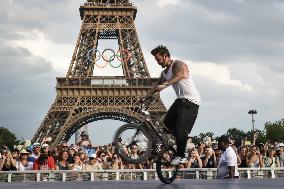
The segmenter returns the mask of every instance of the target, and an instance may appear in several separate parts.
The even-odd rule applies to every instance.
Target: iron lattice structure
[[[137,101],[148,93],[157,80],[150,77],[144,58],[138,38],[134,22],[137,12],[137,8],[130,3],[129,0],[88,0],[79,8],[82,23],[78,39],[66,77],[62,78],[57,78],[57,85],[56,87],[57,95],[55,100],[33,138],[33,142],[41,142],[44,137],[52,137],[51,145],[54,146],[62,141],[68,141],[73,134],[80,128],[85,125],[94,121],[108,119],[119,120],[128,123],[139,123],[141,119],[140,115],[136,112],[137,106]],[[118,43],[119,49],[126,49],[131,53],[131,57],[122,66],[123,72],[123,76],[118,76],[110,77],[108,76],[98,77],[93,76],[94,67],[96,56],[91,62],[88,58],[88,52],[92,49],[96,49],[98,44],[98,39],[117,39]],[[161,117],[165,114],[166,110],[159,97],[154,100],[149,110],[150,114],[155,121],[161,123]],[[121,51],[121,58],[127,56],[125,51]]]

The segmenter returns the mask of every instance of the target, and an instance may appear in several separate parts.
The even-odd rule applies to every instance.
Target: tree
[[[212,141],[214,139],[213,136],[214,138],[214,133],[212,132],[207,132],[205,133],[200,133],[199,136],[195,136],[192,138],[192,142],[195,144],[200,144],[202,142],[206,142],[204,141],[206,137],[210,137]]]
[[[243,137],[247,136],[247,133],[246,135],[245,131],[235,128],[230,128],[229,130],[228,128],[226,135],[230,137],[232,141],[233,140],[235,141],[235,145],[238,146],[242,145],[241,144],[241,141]]]
[[[7,128],[1,127],[0,128],[0,146],[7,146],[10,148],[8,149],[13,149],[13,146],[18,144],[19,140],[18,142],[16,135],[8,130]]]
[[[284,138],[284,119],[277,121],[274,123],[269,122],[265,123],[265,127],[264,128],[266,135],[267,140],[271,141],[269,142],[274,142],[278,141],[279,142],[283,142]]]
[[[266,135],[264,131],[265,130],[260,130],[256,129],[255,131],[256,135],[256,145],[260,143],[266,143],[267,140]],[[248,140],[251,140],[252,138],[252,129],[250,132],[249,130],[246,134],[247,137],[248,135]]]

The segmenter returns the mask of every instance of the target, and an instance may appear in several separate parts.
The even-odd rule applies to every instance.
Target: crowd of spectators
[[[16,148],[10,150],[6,147],[1,147],[0,160],[0,170],[5,171],[43,170],[86,170],[90,171],[94,170],[111,169],[150,169],[155,168],[155,162],[151,159],[141,164],[130,164],[123,162],[119,156],[115,152],[113,144],[111,143],[107,145],[94,147],[88,137],[86,132],[81,134],[82,140],[76,145],[73,144],[69,145],[65,142],[60,143],[56,148],[53,148],[46,143],[35,143],[29,146],[25,146],[21,149]],[[279,167],[284,167],[284,143],[264,144],[260,143],[256,145],[243,145],[238,147],[233,144],[231,144],[238,158],[238,167],[242,168],[251,167],[255,168],[268,167],[274,168]],[[187,163],[180,165],[183,168],[217,168],[222,152],[218,148],[217,141],[208,143],[192,144],[188,145],[187,152]],[[140,153],[138,146],[134,144],[130,147],[129,155],[133,158],[138,157]]]

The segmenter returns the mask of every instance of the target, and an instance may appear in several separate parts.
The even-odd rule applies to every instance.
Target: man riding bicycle
[[[186,163],[185,152],[188,135],[191,131],[195,122],[198,112],[199,106],[201,99],[199,93],[194,84],[188,68],[187,64],[179,60],[172,60],[169,51],[165,46],[159,45],[150,52],[155,58],[158,64],[163,68],[166,68],[162,72],[160,78],[157,83],[152,90],[147,96],[149,96],[156,92],[159,92],[169,86],[172,85],[177,96],[177,98],[170,108],[167,112],[164,121],[166,131],[173,133],[176,139],[177,151],[177,156],[172,160],[171,165],[177,165],[180,163]]]

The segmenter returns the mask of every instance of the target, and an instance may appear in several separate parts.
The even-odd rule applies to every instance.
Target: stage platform
[[[44,189],[284,189],[284,179],[226,179],[218,180],[220,179],[208,180],[198,180],[188,179],[186,180],[177,180],[171,184],[166,185],[157,180],[141,181],[105,181],[83,182],[76,181],[68,182],[39,182],[11,183],[0,183],[0,189],[38,189],[36,188]]]

